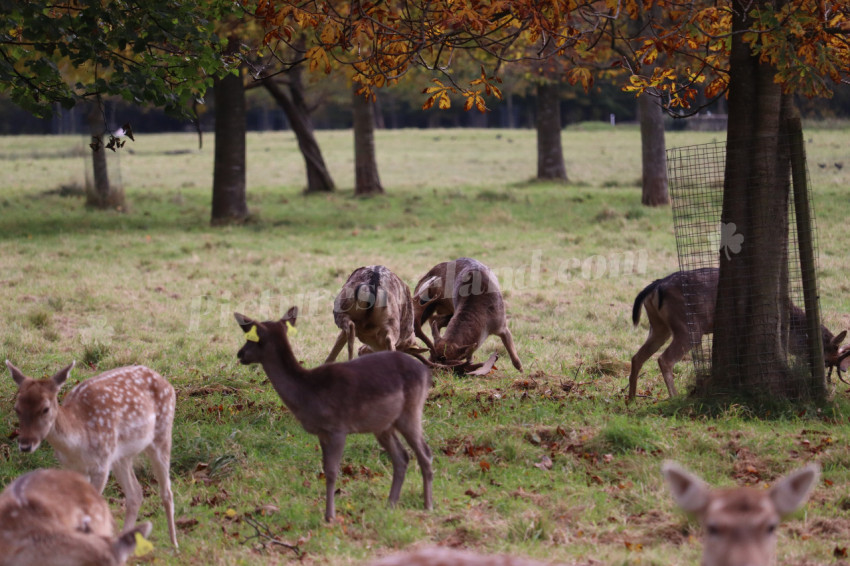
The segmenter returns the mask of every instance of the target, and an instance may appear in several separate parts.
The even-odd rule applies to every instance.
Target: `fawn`
[[[8,485],[0,495],[0,566],[117,566],[123,564],[136,547],[136,533],[146,536],[150,533],[151,523],[145,522],[128,529],[116,538],[113,533],[113,522],[108,504],[86,478],[74,471],[43,469],[24,474]]]
[[[102,493],[111,470],[125,495],[125,529],[134,526],[143,498],[143,492],[133,470],[133,460],[142,450],[147,454],[159,486],[160,496],[166,512],[171,543],[178,547],[173,512],[173,498],[169,475],[173,425],[176,396],[171,384],[151,368],[136,365],[114,369],[84,381],[71,390],[60,405],[56,396],[75,364],[70,364],[48,379],[36,380],[28,378],[6,359],[6,364],[19,389],[14,409],[20,421],[19,448],[22,452],[34,452],[45,439],[52,446],[62,466],[84,474],[98,492]]]
[[[326,482],[326,502],[325,519],[330,522],[335,516],[334,491],[347,434],[372,433],[391,458],[394,473],[388,502],[394,506],[398,500],[410,457],[395,434],[400,432],[414,452],[422,472],[425,509],[432,509],[432,457],[422,429],[422,413],[431,383],[430,370],[414,358],[398,351],[379,352],[346,362],[325,364],[312,369],[304,369],[295,358],[287,336],[297,321],[297,307],[292,307],[281,320],[257,322],[239,313],[233,314],[245,334],[246,343],[237,353],[238,360],[245,365],[259,363],[283,402],[307,432],[318,436],[322,452],[322,461]]]

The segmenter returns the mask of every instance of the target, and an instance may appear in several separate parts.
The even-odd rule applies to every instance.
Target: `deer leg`
[[[387,452],[390,456],[392,462],[393,472],[392,483],[388,501],[390,506],[394,507],[398,502],[410,457],[398,439],[393,428],[391,428],[375,435],[379,443]]]
[[[173,492],[172,492],[169,472],[170,468],[170,461],[171,443],[169,438],[167,443],[162,443],[162,446],[152,445],[146,450],[154,474],[159,485],[159,492],[162,503],[166,513],[170,538],[174,547],[178,548],[174,515]],[[170,430],[168,435],[170,438]]]
[[[502,341],[511,359],[513,365],[517,370],[521,372],[523,371],[522,364],[517,354],[510,330],[506,326],[503,331],[498,334]]]
[[[343,347],[346,343],[347,339],[347,334],[345,330],[342,330],[339,335],[330,353],[326,359],[324,363],[329,363],[335,361]]]
[[[421,420],[421,408],[418,415],[414,415],[413,418],[396,423],[396,428],[402,435],[414,453],[422,473],[423,479],[423,486],[424,508],[428,510],[433,509],[432,482],[433,484],[432,453],[423,436]]]
[[[117,482],[121,488],[125,496],[125,517],[123,529],[134,527],[143,498],[143,491],[133,471],[133,457],[126,457],[115,461],[113,465],[113,473]]]
[[[348,360],[353,359],[354,355],[354,351],[355,329],[355,325],[353,321],[349,320],[347,324],[348,344]]]
[[[645,342],[633,357],[631,361],[631,366],[629,378],[629,389],[628,400],[634,399],[636,392],[637,382],[640,370],[645,362],[662,347],[664,343],[669,339],[671,332],[667,326],[657,327],[650,322],[650,327],[648,336]]]
[[[101,468],[93,470],[87,470],[86,473],[87,478],[94,488],[101,494],[105,488],[108,479],[109,471],[109,467]]]
[[[345,433],[335,433],[333,434],[320,434],[319,438],[322,451],[323,466],[326,482],[326,502],[325,521],[331,521],[335,516],[335,504],[334,500],[335,488],[335,484],[338,474],[344,446],[345,444]]]
[[[683,358],[690,345],[690,340],[687,332],[674,332],[673,340],[668,348],[663,352],[658,361],[661,372],[671,398],[677,394],[674,382],[673,371],[674,365]]]

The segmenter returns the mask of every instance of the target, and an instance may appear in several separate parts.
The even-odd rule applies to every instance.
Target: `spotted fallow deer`
[[[245,334],[246,342],[236,355],[243,365],[259,363],[283,402],[308,433],[318,436],[322,452],[322,462],[326,483],[326,502],[325,519],[330,522],[335,516],[335,484],[347,435],[355,433],[373,433],[392,460],[393,476],[388,503],[393,507],[398,501],[410,457],[395,433],[401,434],[414,452],[422,472],[425,509],[432,509],[432,458],[430,450],[424,439],[421,417],[431,383],[430,369],[413,357],[398,351],[379,352],[345,362],[325,364],[312,369],[303,369],[293,353],[287,336],[297,322],[297,307],[293,307],[278,321],[257,322],[239,313],[233,314]]]
[[[364,344],[359,353],[363,354],[377,351],[398,350],[418,353],[424,350],[415,347],[412,304],[409,287],[388,268],[378,265],[358,268],[352,272],[334,302],[334,321],[341,331],[325,363],[334,362],[343,347],[347,344],[349,361],[353,358],[354,340],[355,336]]]
[[[134,526],[143,498],[143,492],[133,470],[133,460],[141,451],[147,455],[159,486],[160,497],[165,508],[171,542],[177,548],[172,492],[169,474],[176,395],[170,383],[152,369],[140,365],[117,368],[83,381],[69,392],[60,406],[57,395],[75,364],[71,364],[47,379],[35,380],[27,377],[7,359],[6,364],[19,390],[14,408],[19,420],[18,446],[22,452],[34,452],[45,440],[52,446],[61,465],[84,475],[100,494],[103,490],[111,470],[125,495],[125,529]]]
[[[471,361],[473,354],[489,335],[495,334],[501,339],[516,369],[522,372],[522,364],[517,354],[507,322],[503,297],[495,274],[485,264],[470,258],[461,258],[447,263],[444,283],[443,296],[451,296],[453,313],[449,320],[444,334],[436,338],[431,353],[431,361],[443,364],[448,364],[463,360]],[[432,313],[444,310],[440,298],[429,295],[417,325],[428,320]],[[420,294],[420,307],[424,297]]]
[[[514,556],[491,554],[483,554],[471,551],[440,547],[428,547],[391,555],[369,563],[369,566],[558,566],[553,562],[540,562],[532,559]]]
[[[668,461],[663,464],[662,471],[669,489],[677,505],[689,514],[695,515],[702,527],[703,549],[701,566],[772,566],[775,562],[778,526],[781,520],[802,506],[807,500],[819,477],[819,465],[811,464],[777,480],[769,489],[745,487],[721,489],[712,489],[699,478],[673,462]]]
[[[649,333],[645,342],[631,359],[628,400],[635,398],[639,373],[644,363],[672,337],[672,341],[657,360],[670,397],[677,395],[673,375],[673,368],[684,356],[691,347],[692,341],[698,342],[702,336],[713,332],[714,318],[719,272],[718,268],[702,268],[689,271],[678,271],[649,284],[636,296],[632,311],[632,319],[635,326],[639,323],[641,307],[646,311],[649,322]],[[789,350],[799,356],[806,351],[805,312],[795,305],[791,305]],[[822,331],[825,365],[830,368],[839,367],[839,378],[842,372],[840,345],[846,336],[846,330],[834,335],[822,324]],[[691,308],[691,320],[687,316],[687,309]]]
[[[112,517],[107,503],[86,478],[74,471],[44,469],[30,472],[21,476],[8,485],[0,495],[0,566],[117,566],[123,564],[136,547],[136,532],[146,537],[150,533],[151,523],[145,522],[135,526],[115,537]]]

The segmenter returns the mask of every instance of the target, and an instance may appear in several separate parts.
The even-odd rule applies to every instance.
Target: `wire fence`
[[[668,176],[673,212],[675,236],[681,271],[694,272],[693,276],[682,278],[695,381],[690,385],[701,391],[707,390],[702,386],[711,375],[714,333],[704,335],[706,311],[712,318],[708,328],[713,327],[713,316],[717,292],[717,279],[721,253],[729,259],[741,251],[744,237],[735,224],[722,222],[726,145],[725,141],[668,150]],[[788,336],[786,364],[792,375],[813,376],[807,344],[806,319],[801,307],[805,304],[794,201],[794,190],[789,190],[788,214],[787,279],[787,295],[790,300],[786,317]],[[782,375],[765,368],[765,375],[747,377],[768,386],[767,390],[794,399],[807,395],[807,387],[781,382]],[[745,219],[749,227],[757,223],[772,222],[778,226],[783,220],[755,213],[751,218]],[[746,311],[734,314],[736,325],[758,325]],[[817,259],[816,231],[812,212],[809,212],[814,255]],[[774,323],[754,331],[778,334]],[[763,297],[753,297],[754,301],[777,301],[774,295]],[[807,186],[805,192],[811,210],[811,187]],[[711,289],[711,295],[706,297],[706,289]],[[758,351],[746,355],[759,356]],[[789,138],[789,150],[794,147]]]

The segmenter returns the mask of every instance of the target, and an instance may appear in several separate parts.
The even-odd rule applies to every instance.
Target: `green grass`
[[[248,144],[250,222],[240,227],[209,228],[212,140],[200,152],[192,135],[143,135],[112,158],[112,176],[125,186],[131,210],[126,214],[86,211],[80,197],[63,197],[53,190],[85,182],[86,154],[79,138],[0,137],[0,353],[32,376],[45,376],[77,359],[68,387],[103,370],[131,363],[145,363],[169,377],[179,392],[172,467],[181,552],[170,550],[156,485],[145,462],[138,473],[147,493],[141,515],[153,521],[156,564],[247,564],[297,561],[292,551],[264,543],[244,518],[251,513],[282,540],[297,545],[308,564],[353,564],[412,545],[447,544],[575,562],[595,559],[607,564],[697,564],[696,527],[675,509],[659,477],[660,461],[672,457],[716,484],[731,485],[761,478],[763,484],[811,459],[823,463],[825,479],[806,508],[781,528],[779,557],[782,564],[833,564],[833,549],[845,546],[850,517],[846,495],[850,472],[847,387],[839,387],[832,405],[757,414],[742,406],[699,406],[681,398],[669,401],[654,360],[648,363],[638,387],[643,397],[630,407],[623,403],[629,360],[646,335],[629,321],[633,297],[648,281],[678,269],[670,210],[640,207],[640,133],[632,127],[577,127],[563,131],[569,186],[530,182],[536,164],[534,131],[496,130],[379,131],[376,140],[385,198],[354,199],[350,131],[317,133],[339,191],[331,196],[303,197],[303,160],[290,133],[250,134]],[[512,330],[526,373],[518,374],[502,356],[495,374],[480,379],[438,374],[425,413],[426,436],[435,456],[435,511],[423,512],[419,468],[411,464],[398,509],[386,509],[391,464],[371,436],[353,436],[347,443],[337,501],[339,522],[323,524],[324,490],[317,439],[303,432],[270,388],[260,368],[239,366],[234,358],[243,338],[231,315],[234,310],[259,318],[279,317],[293,304],[302,311],[294,348],[307,366],[319,365],[333,344],[332,298],[357,266],[384,263],[411,285],[434,264],[466,254],[490,265],[502,281]],[[846,158],[847,130],[808,128],[806,138],[819,232],[821,306],[830,329],[850,328],[850,284],[846,283],[850,168],[833,166]],[[10,436],[15,427],[13,381],[0,378],[0,484],[32,468],[57,465],[49,448],[21,455]],[[722,134],[669,132],[668,147],[709,142]],[[106,491],[120,520],[121,494],[112,481]],[[504,349],[491,337],[477,356]],[[682,383],[691,370],[684,361],[676,369]]]

